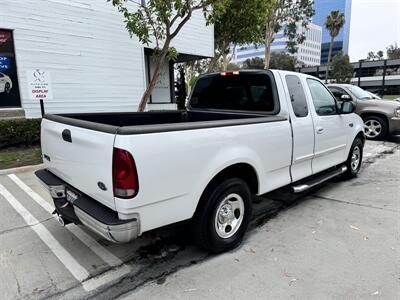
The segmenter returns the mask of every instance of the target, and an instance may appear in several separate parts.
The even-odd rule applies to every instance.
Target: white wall
[[[103,0],[1,0],[0,9],[0,28],[14,30],[14,37],[22,105],[28,117],[38,117],[40,113],[39,104],[28,97],[26,72],[30,69],[41,68],[51,72],[54,99],[46,102],[46,112],[53,113],[110,111],[135,111],[145,86],[144,55],[142,47],[136,38],[130,39],[121,17],[111,4]],[[177,38],[174,46],[182,53],[211,56],[213,52],[213,27],[206,27],[201,13],[196,13],[187,26]]]

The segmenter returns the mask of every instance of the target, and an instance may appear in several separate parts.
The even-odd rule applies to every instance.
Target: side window
[[[287,75],[285,78],[287,84],[294,113],[295,113],[296,117],[306,117],[308,114],[308,110],[307,103],[304,91],[300,80],[298,76],[292,75]]]
[[[317,114],[321,116],[336,115],[337,113],[337,107],[335,99],[324,85],[318,81],[313,79],[306,79],[311,93],[312,98]]]
[[[337,101],[342,101],[341,98],[344,95],[348,95],[348,93],[347,93],[342,89],[334,87],[330,88],[329,88],[332,93],[335,97]]]

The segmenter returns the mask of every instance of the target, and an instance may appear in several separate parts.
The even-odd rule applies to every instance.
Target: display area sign
[[[52,86],[51,81],[50,72],[39,68],[35,69],[29,70],[27,72],[28,94],[31,99],[40,100],[49,100],[53,99]]]
[[[0,108],[15,107],[20,107],[21,105],[17,72],[15,53],[12,31],[0,29]]]

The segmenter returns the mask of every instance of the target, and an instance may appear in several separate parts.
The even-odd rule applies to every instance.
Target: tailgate
[[[41,143],[44,163],[47,169],[54,174],[77,189],[115,211],[115,206],[113,193],[112,172],[112,159],[115,134],[102,132],[78,127],[43,119],[41,133]]]

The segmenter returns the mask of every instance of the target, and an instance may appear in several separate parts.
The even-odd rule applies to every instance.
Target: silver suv
[[[388,135],[400,134],[400,103],[396,101],[391,100],[377,99],[368,92],[360,88],[360,87],[348,84],[329,84],[328,87],[340,103],[344,101],[352,101],[356,107],[356,113],[361,116],[364,121],[365,131],[366,138],[375,140],[384,138]]]

